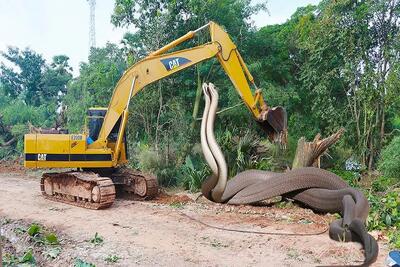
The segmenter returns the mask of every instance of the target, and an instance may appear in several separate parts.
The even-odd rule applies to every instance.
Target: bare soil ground
[[[29,247],[33,247],[33,252],[38,266],[73,266],[78,258],[99,266],[285,266],[304,266],[360,264],[364,258],[360,245],[355,243],[341,243],[330,240],[327,232],[317,235],[305,236],[244,233],[219,230],[200,223],[234,229],[280,233],[317,233],[323,231],[333,216],[315,214],[310,210],[291,205],[231,206],[212,203],[202,199],[194,203],[195,195],[180,192],[173,195],[164,193],[156,200],[145,202],[118,199],[113,206],[106,210],[88,210],[46,200],[41,197],[39,190],[39,179],[37,174],[25,173],[20,169],[0,168],[0,223],[1,233],[5,238],[4,252],[21,256]],[[49,247],[34,243],[21,229],[27,229],[31,223],[38,223],[50,232],[55,232],[60,240],[61,253],[54,259],[46,257]],[[374,266],[382,266],[388,251],[385,243],[380,240],[380,255]],[[98,246],[90,242],[96,232],[104,239]]]

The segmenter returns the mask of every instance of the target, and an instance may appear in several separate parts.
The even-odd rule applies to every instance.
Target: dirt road
[[[97,211],[89,210],[44,200],[39,193],[39,178],[21,173],[0,173],[0,217],[8,222],[9,226],[3,225],[2,234],[7,236],[12,233],[14,225],[36,222],[55,230],[61,240],[62,252],[55,260],[39,262],[39,265],[58,266],[72,266],[77,258],[102,266],[109,264],[116,266],[280,266],[307,266],[358,263],[364,258],[359,245],[354,243],[341,243],[330,240],[327,233],[310,236],[286,236],[253,234],[224,231],[208,227],[188,218],[184,213],[209,224],[238,229],[261,231],[299,233],[314,233],[323,230],[327,225],[323,222],[333,217],[316,215],[312,211],[293,206],[280,208],[274,207],[237,207],[210,203],[203,200],[199,203],[187,202],[188,197],[164,197],[151,202],[138,202],[118,199],[110,209]],[[382,266],[388,251],[385,245],[380,242],[380,255],[375,266]],[[105,239],[101,244],[96,246],[88,242],[97,232]],[[111,255],[121,258],[114,263],[106,263],[105,258]]]

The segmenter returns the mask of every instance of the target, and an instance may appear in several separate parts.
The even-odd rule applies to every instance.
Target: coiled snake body
[[[205,107],[202,119],[201,130],[201,143],[204,156],[212,171],[212,175],[205,180],[202,185],[202,194],[211,201],[236,205],[254,203],[277,196],[289,197],[321,212],[340,212],[343,217],[332,222],[329,228],[329,234],[332,239],[339,241],[353,241],[360,242],[364,248],[365,259],[363,265],[368,265],[376,260],[378,252],[378,246],[376,240],[367,232],[364,224],[368,215],[369,205],[365,196],[359,191],[351,187],[337,175],[322,169],[309,167],[295,169],[282,173],[257,170],[249,170],[239,173],[228,181],[227,172],[227,165],[223,154],[214,136],[214,124],[218,102],[218,94],[212,83],[203,85],[203,90],[205,97]]]

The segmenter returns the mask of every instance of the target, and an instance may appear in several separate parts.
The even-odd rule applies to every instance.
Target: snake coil
[[[329,228],[329,235],[333,240],[346,242],[353,241],[363,244],[365,260],[361,266],[368,266],[376,260],[378,253],[378,243],[366,230],[365,223],[369,210],[369,204],[363,193],[356,189],[352,188],[338,176],[330,172],[317,168],[308,167],[295,169],[282,173],[257,170],[247,170],[240,173],[228,181],[227,166],[224,156],[214,136],[214,125],[218,101],[218,93],[213,84],[203,84],[203,90],[205,98],[205,106],[201,126],[201,145],[204,156],[212,171],[212,175],[205,180],[202,185],[202,194],[211,201],[236,205],[249,204],[254,203],[277,196],[289,197],[321,212],[341,212],[342,218],[333,221]]]

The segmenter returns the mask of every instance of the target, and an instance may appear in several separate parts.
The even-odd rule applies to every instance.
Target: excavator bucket
[[[277,142],[286,147],[287,141],[287,115],[286,111],[283,107],[279,106],[272,108],[268,109],[262,121],[258,121],[258,123],[263,130],[267,133],[268,137],[271,142]]]

